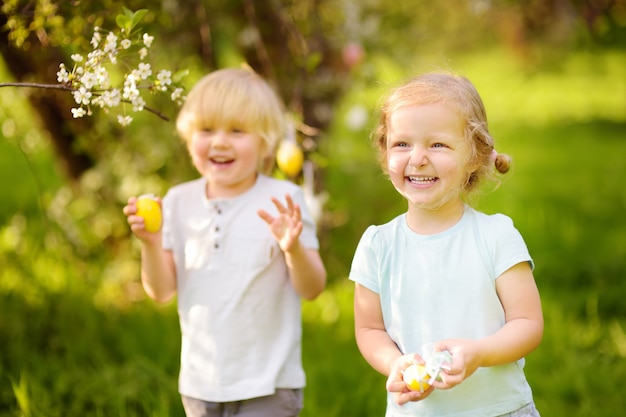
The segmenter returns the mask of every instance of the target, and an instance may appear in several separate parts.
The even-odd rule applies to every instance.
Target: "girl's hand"
[[[268,224],[271,232],[277,241],[280,247],[283,252],[288,252],[298,243],[303,227],[301,219],[301,211],[299,206],[293,202],[291,196],[287,194],[285,197],[287,204],[286,208],[278,199],[272,197],[272,201],[278,210],[278,216],[274,217],[262,209],[257,212],[260,217]]]
[[[144,217],[136,215],[137,211],[137,197],[130,197],[127,204],[123,209],[123,213],[127,216],[127,221],[133,233],[142,243],[151,244],[157,243],[161,241],[161,231],[152,233],[145,230]],[[161,205],[161,199],[157,198],[159,205]]]
[[[392,393],[394,399],[399,406],[411,401],[419,401],[424,399],[430,395],[435,388],[432,386],[423,392],[412,390],[407,386],[403,379],[403,373],[411,364],[419,364],[424,365],[424,361],[420,355],[416,354],[409,354],[398,357],[391,363],[389,371],[389,376],[386,383],[386,388],[388,392]]]
[[[449,339],[435,343],[435,351],[442,351],[446,350],[452,354],[452,363],[447,365],[440,373],[441,381],[434,381],[433,384],[437,389],[448,389],[458,385],[474,373],[479,366],[480,360],[480,353],[478,345],[475,341],[464,339]]]

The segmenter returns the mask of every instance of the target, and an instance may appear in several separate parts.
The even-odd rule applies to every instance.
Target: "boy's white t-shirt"
[[[301,362],[301,300],[290,283],[284,256],[267,225],[256,213],[260,208],[275,216],[278,212],[270,198],[275,197],[285,204],[285,195],[289,194],[301,208],[303,225],[300,241],[307,249],[319,249],[315,223],[308,212],[301,188],[292,183],[260,175],[252,188],[241,195],[230,199],[206,199],[206,179],[202,178],[172,187],[163,199],[163,248],[173,252],[177,272],[178,310],[182,335],[179,390],[182,395],[211,402],[226,402],[271,395],[278,388],[303,388],[306,382]]]
[[[404,354],[415,353],[423,354],[422,345],[450,338],[478,339],[494,333],[505,324],[505,314],[495,289],[495,281],[506,270],[521,262],[528,262],[533,266],[527,247],[509,217],[500,214],[486,215],[467,206],[461,221],[451,228],[436,235],[418,235],[407,226],[405,213],[383,226],[370,226],[363,235],[356,250],[349,278],[379,295],[386,331]],[[457,417],[496,416],[516,410],[532,401],[532,393],[523,373],[524,359],[511,364],[479,369],[459,385],[449,390],[436,390],[424,400],[399,406],[388,393],[387,416],[453,416]]]

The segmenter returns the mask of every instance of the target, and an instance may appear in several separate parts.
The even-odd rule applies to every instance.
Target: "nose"
[[[227,135],[225,131],[220,129],[213,132],[211,140],[211,146],[215,148],[222,148],[227,147],[228,143]]]
[[[409,162],[411,166],[419,167],[424,166],[428,163],[428,158],[425,150],[421,147],[415,146],[411,151]]]

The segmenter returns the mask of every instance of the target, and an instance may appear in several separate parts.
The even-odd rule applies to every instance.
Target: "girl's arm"
[[[355,283],[354,304],[355,336],[358,347],[366,361],[377,371],[385,376],[389,376],[391,363],[396,359],[402,355],[396,344],[392,341],[385,329],[381,309],[379,295],[365,287]]]
[[[402,373],[412,363],[424,363],[423,359],[417,354],[411,354],[403,355],[385,330],[379,296],[378,294],[357,283],[355,286],[354,303],[355,335],[358,347],[361,353],[366,360],[375,370],[388,377],[386,384],[387,390],[392,393],[396,402],[400,405],[410,401],[415,401],[426,398],[433,391],[432,387],[423,392],[409,390],[403,380]]]
[[[291,195],[286,194],[287,207],[275,198],[271,198],[278,211],[279,215],[275,217],[263,210],[259,210],[258,214],[267,224],[284,254],[292,284],[299,295],[306,299],[311,300],[317,297],[323,290],[326,284],[326,271],[318,251],[304,248],[300,242],[299,237],[303,229],[300,207],[292,201]]]
[[[450,372],[442,371],[443,383],[435,383],[438,388],[449,388],[461,382],[475,371],[479,367],[494,366],[514,362],[525,356],[536,348],[542,339],[543,331],[543,318],[540,297],[530,266],[527,262],[522,262],[505,271],[496,281],[496,289],[505,312],[505,325],[499,330],[490,336],[477,340],[452,339],[436,343],[436,350],[449,350],[453,356],[453,361]]]

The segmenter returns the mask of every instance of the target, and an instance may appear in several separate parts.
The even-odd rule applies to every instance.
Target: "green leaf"
[[[141,9],[134,12],[127,8],[123,6],[123,14],[116,16],[116,22],[119,27],[126,33],[130,34],[135,27],[141,22],[149,11],[148,9]]]
[[[178,71],[172,75],[172,80],[174,83],[178,83],[185,77],[189,74],[189,70],[187,69],[185,69]]]
[[[148,9],[139,9],[141,10],[137,10],[133,15],[132,13],[131,24],[131,30],[138,24],[140,23],[149,11]]]
[[[131,18],[125,15],[120,15],[116,16],[116,22],[118,26],[122,31],[126,32],[130,32],[131,22]]]

